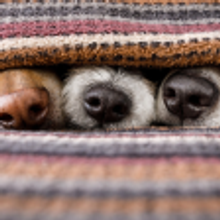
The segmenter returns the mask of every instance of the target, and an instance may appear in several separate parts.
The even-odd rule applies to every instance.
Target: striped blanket
[[[215,64],[220,64],[220,0],[119,0],[7,0],[1,0],[0,5],[0,69],[11,67],[29,66],[38,65],[50,65],[59,63],[68,64],[93,64],[98,65],[102,64],[111,65],[139,66],[158,67],[168,67]]]
[[[62,132],[21,132],[9,131],[0,133],[0,220],[147,220],[220,220],[220,136],[219,129],[173,129],[147,128],[142,130],[82,133]],[[100,65],[139,66],[163,68],[220,64],[220,0],[81,0],[0,0],[0,69],[41,65],[71,64],[80,65],[91,64]]]
[[[148,131],[117,132],[107,133],[50,133],[46,134],[42,132],[37,133],[17,132],[0,133],[0,220],[15,220],[19,219],[26,220],[71,220],[75,219],[90,220],[143,220],[147,219],[158,220],[174,220],[178,219],[191,220],[219,220],[220,212],[220,136],[217,130],[209,130],[205,135],[203,130],[178,130],[168,131],[155,129]]]

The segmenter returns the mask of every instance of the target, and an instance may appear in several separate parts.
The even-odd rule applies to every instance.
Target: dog
[[[12,69],[1,71],[0,76],[0,128],[3,129],[58,129],[63,128],[65,121],[61,108],[61,98],[62,84],[60,80],[54,73],[48,70],[35,68],[33,69],[27,69]]]
[[[198,67],[196,68],[188,68],[176,70],[172,70],[164,80],[159,88],[157,97],[156,102],[157,122],[163,124],[167,125],[198,126],[220,126],[220,98],[219,94],[220,88],[220,68],[216,67]]]
[[[64,112],[69,122],[68,128],[76,128],[86,130],[95,130],[122,129],[140,127],[149,125],[155,119],[155,88],[154,84],[145,78],[136,70],[128,70],[121,68],[113,68],[105,66],[98,67],[92,66],[84,67],[73,68],[69,71],[69,75],[65,81],[62,96]]]

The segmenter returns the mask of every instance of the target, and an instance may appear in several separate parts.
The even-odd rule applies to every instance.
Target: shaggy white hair
[[[69,76],[66,80],[62,94],[63,96],[63,104],[64,110],[70,123],[73,127],[74,125],[83,129],[99,129],[98,123],[95,119],[88,115],[84,107],[83,100],[84,102],[84,93],[92,86],[100,84],[104,84],[109,85],[119,91],[121,91],[128,96],[132,104],[130,112],[126,117],[119,122],[109,123],[103,124],[103,129],[112,129],[129,128],[145,126],[149,125],[154,119],[155,113],[155,96],[154,98],[155,89],[154,84],[144,78],[139,72],[129,71],[121,68],[117,70],[109,67],[98,67],[90,66],[92,67],[72,68],[70,71]]]
[[[218,95],[217,98],[216,103],[211,107],[206,109],[198,118],[193,119],[187,118],[182,121],[181,121],[179,117],[171,113],[167,108],[164,102],[163,97],[163,86],[167,79],[173,74],[177,71],[171,71],[162,83],[159,89],[157,98],[156,99],[156,105],[157,119],[158,123],[160,123],[168,125],[173,125],[194,126],[219,126],[220,124],[220,98]],[[196,69],[200,71],[195,71],[195,75],[206,79],[215,85],[218,90],[220,90],[220,70],[219,68],[211,67],[202,67]]]

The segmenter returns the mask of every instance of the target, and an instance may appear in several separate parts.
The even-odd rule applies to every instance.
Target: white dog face
[[[117,70],[107,67],[84,67],[80,68],[74,68],[70,71],[70,75],[66,80],[63,91],[64,110],[71,125],[73,128],[75,126],[82,129],[115,129],[139,127],[148,125],[155,119],[155,108],[154,104],[155,100],[154,94],[155,92],[155,88],[153,84],[147,80],[137,72],[130,72],[121,68]]]
[[[198,126],[220,126],[220,98],[219,94],[220,86],[220,69],[212,67],[203,67],[201,68],[189,68],[181,70],[177,70],[170,72],[161,85],[159,89],[156,104],[157,118],[157,122],[169,125]]]
[[[61,110],[61,96],[62,86],[61,82],[55,74],[55,73],[46,70],[34,69],[9,69],[1,72],[0,77],[0,129],[58,129],[63,128],[64,124],[64,119],[63,114]]]

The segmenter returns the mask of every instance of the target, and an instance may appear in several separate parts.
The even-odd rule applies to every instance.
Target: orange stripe
[[[64,179],[70,179],[74,178],[83,179],[112,179],[117,180],[124,179],[128,179],[132,181],[153,180],[151,181],[172,180],[191,180],[195,179],[218,180],[220,179],[220,164],[216,164],[200,162],[194,163],[183,163],[185,162],[171,163],[167,164],[167,163],[160,162],[157,164],[132,164],[129,166],[128,164],[124,165],[118,164],[78,164],[70,163],[72,164],[64,163],[40,163],[18,162],[16,163],[12,161],[0,161],[0,175],[17,176],[23,176],[41,178]]]
[[[29,196],[25,197],[20,196],[4,195],[6,196],[0,195],[0,204],[1,202],[0,210],[7,211],[20,211],[29,213],[38,212],[42,212],[46,209],[47,213],[53,213],[78,212],[88,213],[92,212],[103,213],[125,213],[127,214],[132,213],[132,214],[149,211],[152,211],[156,213],[183,212],[185,213],[190,212],[207,212],[205,213],[214,212],[219,212],[220,198],[211,197],[207,198],[166,198],[168,197],[160,198],[154,198],[150,199],[144,198],[134,198],[130,199],[112,198],[103,199],[99,198],[77,198],[79,199],[71,198],[60,197],[52,198],[46,198]]]
[[[130,66],[169,67],[180,67],[211,64],[215,65],[220,64],[220,55],[216,54],[216,50],[220,47],[220,41],[207,41],[177,45],[163,46],[159,46],[155,48],[150,46],[143,48],[138,45],[126,45],[119,47],[110,46],[106,48],[97,47],[96,49],[91,49],[88,47],[80,49],[72,48],[65,49],[64,47],[58,48],[54,47],[44,48],[27,48],[0,52],[0,69],[1,69],[25,66],[44,65],[50,65],[62,63],[70,64],[87,65],[91,64],[98,65],[113,65]],[[118,55],[122,57],[120,60],[115,60],[114,57]],[[196,52],[198,53],[190,56],[190,54]],[[107,60],[101,60],[104,56]],[[128,58],[132,56],[134,60]],[[179,57],[175,57],[175,55],[179,55]],[[145,58],[145,60],[141,60],[141,58]]]

